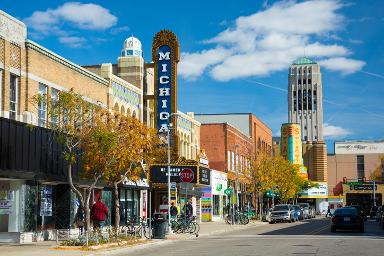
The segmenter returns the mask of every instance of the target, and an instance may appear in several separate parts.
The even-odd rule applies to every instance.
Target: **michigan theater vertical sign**
[[[180,47],[176,35],[172,32],[168,30],[161,30],[155,35],[152,47],[152,60],[154,63],[155,87],[155,112],[156,110],[155,127],[159,133],[166,133],[168,128],[168,123],[172,122],[174,127],[176,127],[176,115],[171,116],[172,113],[177,113],[177,63],[179,62],[180,54]],[[171,130],[171,142],[178,140],[173,140],[175,134],[175,130]],[[177,149],[175,142],[171,144]]]

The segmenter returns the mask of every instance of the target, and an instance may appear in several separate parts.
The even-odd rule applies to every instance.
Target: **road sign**
[[[224,193],[229,196],[230,194],[231,196],[232,191],[233,191],[231,187],[230,187],[226,189],[225,188]]]
[[[181,182],[185,182],[189,183],[193,181],[194,177],[194,173],[191,169],[187,168],[185,168],[179,173]]]
[[[181,184],[180,182],[180,187],[181,191],[182,189],[186,189],[190,190],[193,189],[193,185],[192,183],[182,182]]]

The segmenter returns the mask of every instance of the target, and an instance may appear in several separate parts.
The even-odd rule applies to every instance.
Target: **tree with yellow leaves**
[[[59,143],[63,145],[62,152],[64,159],[68,163],[67,172],[67,177],[70,188],[76,195],[80,202],[80,206],[84,209],[85,217],[85,229],[89,231],[90,225],[90,199],[94,188],[104,174],[104,168],[91,168],[85,165],[80,176],[88,178],[88,182],[82,184],[81,189],[74,181],[72,167],[77,162],[81,162],[90,153],[85,150],[85,146],[95,135],[95,120],[99,118],[104,111],[100,106],[91,103],[85,100],[83,96],[75,92],[71,89],[70,91],[60,91],[57,99],[53,101],[47,101],[47,95],[34,95],[31,99],[32,104],[38,107],[44,104],[47,110],[46,126],[52,131],[51,139],[56,139]]]
[[[115,227],[119,231],[120,217],[120,205],[118,191],[118,186],[126,179],[135,182],[140,179],[141,174],[146,171],[143,167],[144,162],[147,166],[152,162],[156,161],[157,157],[160,155],[158,151],[162,149],[157,146],[161,143],[155,130],[147,127],[134,117],[127,117],[119,115],[114,115],[109,113],[105,113],[104,118],[96,123],[95,138],[91,137],[92,141],[86,144],[84,149],[87,153],[84,161],[92,168],[103,168],[103,178],[113,186],[115,202]]]

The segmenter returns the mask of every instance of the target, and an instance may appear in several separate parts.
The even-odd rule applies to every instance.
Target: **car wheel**
[[[269,224],[274,224],[274,222],[273,221],[269,221]]]
[[[336,228],[335,227],[331,227],[331,232],[336,232]]]

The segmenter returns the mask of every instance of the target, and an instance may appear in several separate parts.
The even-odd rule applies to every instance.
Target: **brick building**
[[[272,132],[270,128],[254,115],[251,113],[230,113],[228,114],[195,114],[195,119],[203,124],[216,123],[227,123],[237,129],[242,133],[247,136],[251,139],[252,147],[252,151],[255,156],[262,153],[268,154],[272,154]]]
[[[200,141],[201,147],[205,149],[208,158],[210,162],[210,167],[219,171],[227,172],[228,176],[228,185],[235,188],[236,172],[238,173],[237,177],[239,181],[239,205],[243,206],[252,200],[249,194],[246,193],[247,186],[246,176],[250,166],[250,161],[252,157],[256,157],[260,154],[272,155],[272,134],[271,129],[264,124],[251,113],[239,113],[237,114],[195,114],[196,119],[202,123],[201,130]]]
[[[209,160],[209,164],[212,169],[227,173],[229,185],[235,189],[236,187],[235,181],[237,176],[239,182],[238,186],[239,200],[239,206],[243,205],[246,201],[246,176],[248,173],[250,165],[250,154],[252,154],[252,140],[246,135],[234,127],[227,123],[213,123],[211,124],[202,124],[201,126],[200,133],[201,147],[205,149],[206,155]]]

